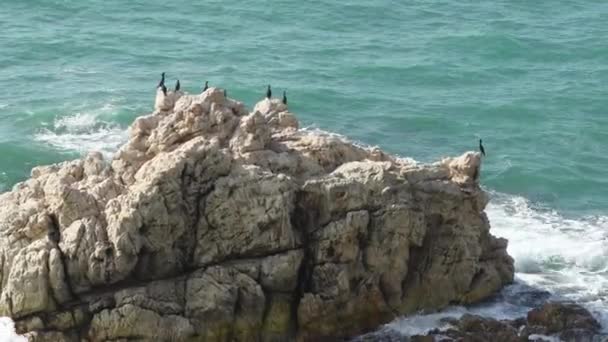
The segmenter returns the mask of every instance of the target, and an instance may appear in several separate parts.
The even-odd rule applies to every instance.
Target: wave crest
[[[94,113],[76,113],[76,114],[56,118],[51,128],[43,128],[33,137],[37,141],[42,142],[60,150],[83,153],[87,153],[90,151],[99,151],[108,157],[115,153],[120,146],[127,141],[128,136],[127,131],[115,123],[103,121]]]

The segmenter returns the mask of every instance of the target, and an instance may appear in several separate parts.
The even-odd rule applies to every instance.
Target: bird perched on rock
[[[162,72],[161,77],[161,79],[157,87],[160,87],[164,85],[165,81],[165,72]]]
[[[271,87],[272,86],[268,85],[266,93],[266,98],[269,99],[273,96],[272,95]]]
[[[287,105],[287,102],[286,91],[283,91],[283,95],[282,102],[283,104]]]
[[[225,88],[223,91],[224,98],[227,98],[227,91]]]
[[[161,80],[160,80],[158,85],[157,88],[161,88],[162,91],[165,96],[167,95],[167,89],[164,83],[165,83],[165,73],[164,71],[161,75]]]
[[[180,81],[178,79],[175,86],[175,92],[179,91],[181,87],[180,85]]]
[[[482,144],[482,139],[480,139],[479,142],[479,149],[483,156],[485,157],[486,155],[485,150]]]
[[[203,89],[203,91],[205,91],[209,88],[208,85],[208,80],[207,82],[206,80],[205,85]]]

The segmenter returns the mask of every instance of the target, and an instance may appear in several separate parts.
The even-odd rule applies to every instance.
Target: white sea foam
[[[5,342],[27,342],[27,338],[20,336],[16,334],[14,326],[14,322],[8,317],[0,317],[0,341]]]
[[[61,150],[85,153],[92,151],[99,151],[103,153],[107,156],[111,156],[128,138],[127,130],[114,123],[104,121],[99,119],[99,113],[87,113],[85,112],[56,118],[52,128],[42,128],[35,136],[35,140],[41,142],[48,144]],[[111,107],[104,107],[101,111],[106,111],[111,110]]]
[[[79,130],[85,130],[96,125],[97,123],[97,116],[91,113],[76,113],[78,114],[68,116],[60,117],[55,120],[54,125],[54,129]]]
[[[517,280],[516,283],[505,288],[497,300],[469,307],[459,306],[452,306],[438,313],[414,315],[399,318],[388,324],[384,327],[398,332],[406,336],[421,334],[425,334],[432,330],[437,328],[441,330],[448,329],[451,325],[443,320],[446,318],[458,318],[467,313],[497,319],[514,319],[524,316],[533,306],[522,303],[520,297],[522,293],[528,293],[531,289],[526,285]],[[537,292],[537,295],[542,296],[542,292]]]
[[[441,320],[448,318],[460,318],[463,314],[467,313],[467,309],[460,306],[453,306],[439,313],[420,315],[413,315],[400,318],[386,325],[386,328],[393,329],[406,336],[418,335],[422,335],[427,333],[431,330],[438,328],[442,330],[449,328],[451,325]]]
[[[529,340],[532,341],[554,342],[561,342],[561,340],[559,338],[555,337],[537,334],[532,334],[529,336]]]
[[[522,197],[493,194],[493,198],[488,206],[487,211],[492,227],[493,234],[507,238],[509,242],[508,253],[514,257],[517,275],[521,281],[531,286],[548,291],[556,297],[575,301],[587,307],[601,322],[606,332],[608,328],[608,217],[603,216],[574,219],[567,218],[552,210],[534,207]]]

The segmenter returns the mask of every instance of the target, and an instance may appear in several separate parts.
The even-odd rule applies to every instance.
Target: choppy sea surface
[[[90,150],[99,150],[110,156],[126,138],[126,129],[136,116],[151,111],[158,75],[165,70],[171,85],[178,77],[186,91],[195,92],[208,80],[211,85],[227,88],[230,96],[245,101],[250,107],[263,96],[266,84],[272,84],[276,95],[286,88],[291,108],[305,125],[342,134],[354,140],[424,162],[476,149],[478,139],[483,137],[486,153],[481,182],[493,197],[487,209],[494,234],[510,239],[509,252],[516,260],[517,282],[490,303],[473,308],[449,308],[445,315],[478,310],[500,317],[521,314],[538,299],[538,292],[546,291],[550,297],[573,299],[585,305],[608,327],[608,40],[608,2],[591,0],[547,1],[502,0],[483,2],[443,1],[269,1],[49,0],[3,0],[0,19],[0,191],[6,191],[29,175],[31,167],[75,158]],[[407,334],[427,325],[436,326],[435,316],[416,316],[397,320],[386,327]],[[10,322],[0,321],[0,330],[10,332]]]

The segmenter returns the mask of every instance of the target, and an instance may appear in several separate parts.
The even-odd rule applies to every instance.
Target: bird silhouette
[[[203,89],[203,91],[205,91],[209,88],[208,85],[208,80],[207,82],[206,80],[205,85]]]
[[[165,81],[165,72],[162,72],[161,77],[161,81],[160,79],[158,86],[156,87],[160,87],[164,85]]]
[[[287,102],[286,91],[283,91],[283,95],[282,102],[283,104],[287,105]]]
[[[483,156],[485,157],[486,155],[485,150],[482,144],[482,139],[480,139],[479,142],[479,149]]]
[[[175,86],[175,90],[176,92],[180,90],[181,87],[180,82],[178,79]]]
[[[271,87],[272,86],[268,85],[266,93],[266,98],[269,99],[273,96],[272,95]]]

